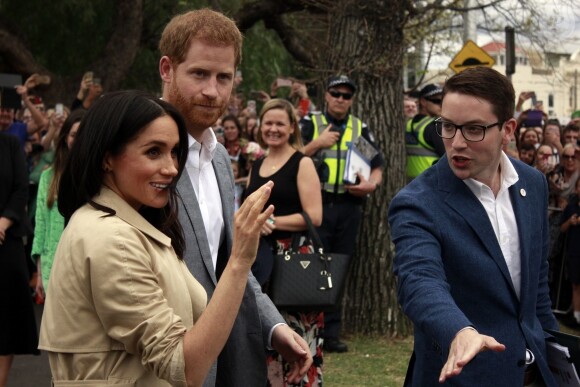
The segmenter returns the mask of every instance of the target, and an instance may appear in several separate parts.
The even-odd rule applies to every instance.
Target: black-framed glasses
[[[442,118],[438,118],[434,121],[437,133],[441,138],[448,139],[452,139],[456,134],[457,130],[460,130],[465,140],[471,142],[479,142],[484,140],[486,131],[488,129],[501,124],[499,121],[495,123],[487,125],[471,124],[457,125],[451,122],[443,120]]]
[[[350,100],[353,96],[353,94],[351,93],[344,93],[333,90],[330,90],[329,93],[333,98],[337,98],[341,97],[345,100]]]
[[[561,157],[565,160],[569,160],[571,161],[576,159],[575,155],[562,155]]]

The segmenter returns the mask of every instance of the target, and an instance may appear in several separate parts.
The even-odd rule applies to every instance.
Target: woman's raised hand
[[[269,197],[274,184],[273,182],[269,181],[249,196],[246,199],[234,217],[234,237],[231,255],[231,259],[235,259],[249,267],[254,263],[259,244],[260,232],[264,224],[272,215],[275,207],[271,205],[263,211],[262,210]]]

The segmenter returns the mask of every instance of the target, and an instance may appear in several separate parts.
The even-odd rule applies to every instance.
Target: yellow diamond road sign
[[[468,40],[460,51],[449,64],[449,68],[453,70],[455,73],[459,73],[470,67],[480,66],[491,67],[495,64],[495,60],[484,50],[471,40]]]

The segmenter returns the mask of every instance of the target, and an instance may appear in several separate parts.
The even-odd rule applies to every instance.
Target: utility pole
[[[506,74],[507,78],[511,81],[512,74],[514,74],[516,70],[515,69],[516,65],[515,48],[515,35],[514,28],[506,25],[505,30],[506,68]]]
[[[573,98],[574,104],[574,110],[572,111],[577,111],[578,109],[577,101],[578,93],[578,69],[575,69],[574,74],[574,94]]]
[[[469,40],[471,40],[477,44],[477,27],[474,12],[468,10],[474,6],[474,0],[465,0],[464,7],[465,11],[463,13],[464,24],[463,41],[465,44]]]

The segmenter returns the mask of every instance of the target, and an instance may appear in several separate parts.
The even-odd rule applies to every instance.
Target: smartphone
[[[92,83],[94,73],[92,71],[88,71],[84,73],[83,78],[84,81],[91,81]]]
[[[55,106],[55,114],[58,116],[63,116],[64,112],[64,108],[62,103],[57,103]]]
[[[281,78],[277,78],[277,87],[291,87],[293,82],[289,79]]]
[[[249,112],[250,111],[254,113],[256,112],[256,101],[254,100],[248,100],[247,104],[247,108]]]
[[[537,101],[537,97],[535,92],[532,92],[531,98],[532,106],[536,107],[535,106]]]

